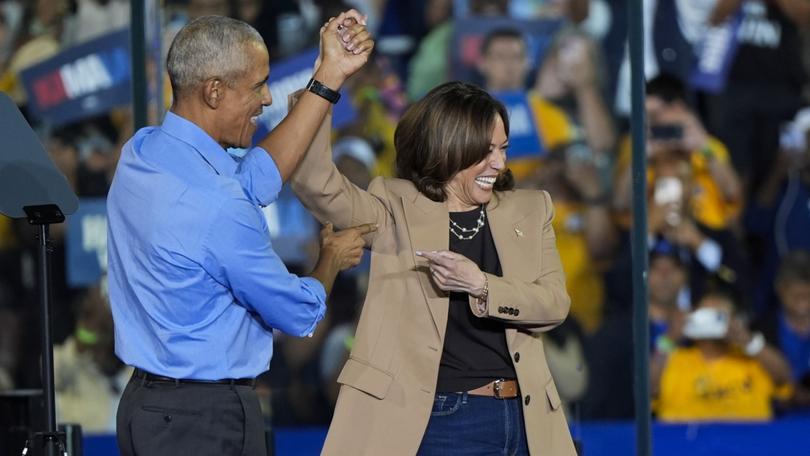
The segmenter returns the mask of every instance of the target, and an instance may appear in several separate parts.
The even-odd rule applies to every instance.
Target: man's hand
[[[449,251],[417,251],[416,255],[428,259],[430,272],[433,280],[442,291],[465,292],[475,297],[479,297],[483,294],[486,281],[486,276],[474,262],[462,255]]]
[[[361,237],[377,230],[377,224],[365,224],[335,232],[331,223],[327,223],[320,233],[321,243],[321,258],[328,257],[341,271],[357,265],[361,260],[363,252],[364,241]]]
[[[377,230],[377,224],[365,224],[335,232],[331,223],[327,223],[320,233],[320,253],[318,261],[310,276],[320,281],[327,293],[330,293],[336,277],[339,272],[359,264],[362,256],[364,243],[362,237]]]
[[[374,46],[374,42],[366,28],[366,18],[353,9],[352,9],[330,19],[320,30],[320,53],[315,65],[314,77],[334,90],[338,89],[346,79],[359,70],[367,61]]]
[[[683,140],[683,148],[688,151],[693,152],[700,152],[708,146],[709,136],[706,130],[696,115],[692,112],[687,109],[683,116],[684,135]]]

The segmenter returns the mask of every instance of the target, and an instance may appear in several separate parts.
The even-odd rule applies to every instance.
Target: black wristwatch
[[[315,94],[320,96],[328,101],[332,104],[336,104],[342,95],[337,91],[331,89],[325,85],[311,77],[306,87],[307,90]]]

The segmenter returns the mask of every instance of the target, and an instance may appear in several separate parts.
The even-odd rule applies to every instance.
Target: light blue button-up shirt
[[[108,197],[108,275],[110,300],[115,324],[115,352],[125,363],[156,374],[177,378],[209,380],[254,377],[267,370],[272,353],[272,328],[297,336],[309,335],[325,313],[325,291],[319,280],[291,275],[272,249],[266,221],[259,207],[275,201],[283,183],[273,159],[261,148],[253,148],[241,159],[235,159],[197,125],[169,111],[161,127],[142,128],[124,147]]]

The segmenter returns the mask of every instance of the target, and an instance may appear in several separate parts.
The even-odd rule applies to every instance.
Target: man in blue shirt
[[[338,271],[358,264],[362,253],[362,236],[376,229],[367,225],[334,233],[328,224],[321,234],[321,255],[310,278],[291,275],[271,247],[267,225],[259,207],[272,203],[302,156],[344,81],[365,63],[373,46],[362,16],[353,9],[329,21],[321,30],[321,52],[312,83],[285,120],[239,161],[225,151],[229,147],[249,147],[262,108],[272,102],[267,83],[270,57],[261,37],[250,25],[227,17],[205,16],[189,23],[175,36],[166,61],[175,99],[161,126],[140,129],[123,149],[108,199],[109,227],[109,292],[115,324],[116,354],[136,370],[121,399],[116,422],[121,455],[265,455],[264,429],[253,378],[267,370],[271,356],[273,328],[295,336],[310,335],[325,313],[325,300]]]

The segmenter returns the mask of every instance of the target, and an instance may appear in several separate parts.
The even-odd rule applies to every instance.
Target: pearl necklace
[[[484,205],[482,205],[478,219],[475,228],[466,228],[461,226],[454,222],[451,217],[450,222],[449,231],[454,235],[460,240],[471,240],[478,234],[480,230],[484,225],[485,216]],[[466,233],[472,233],[470,234],[465,236]]]

